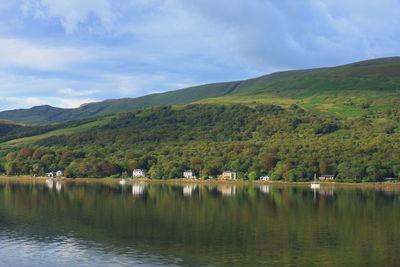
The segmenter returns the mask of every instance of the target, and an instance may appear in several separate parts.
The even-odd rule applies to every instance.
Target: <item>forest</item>
[[[132,170],[138,168],[145,169],[151,179],[167,179],[182,178],[182,172],[187,169],[193,169],[198,175],[201,170],[202,178],[212,178],[227,170],[236,171],[240,179],[255,180],[261,175],[268,174],[273,180],[298,181],[309,181],[316,174],[334,174],[337,181],[362,182],[375,182],[387,177],[400,177],[400,145],[399,140],[400,106],[387,107],[379,111],[371,109],[367,106],[358,107],[362,112],[362,116],[351,118],[342,118],[328,114],[310,112],[295,104],[287,108],[266,104],[259,104],[251,106],[239,104],[191,104],[182,106],[151,107],[117,115],[108,122],[85,131],[72,134],[52,136],[38,140],[28,145],[0,149],[0,172],[9,175],[29,175],[42,176],[47,172],[62,169],[66,177],[129,177]],[[73,122],[77,125],[84,122]]]

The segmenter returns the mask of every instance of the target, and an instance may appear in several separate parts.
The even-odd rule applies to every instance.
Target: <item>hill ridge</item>
[[[231,103],[233,98],[235,103],[248,102],[263,101],[274,104],[286,104],[286,102],[294,102],[311,97],[316,97],[326,92],[342,93],[351,92],[361,97],[357,91],[373,91],[370,96],[377,97],[375,92],[386,91],[389,98],[398,97],[392,94],[400,89],[400,57],[388,57],[362,61],[333,67],[282,71],[244,80],[225,82],[212,83],[160,93],[151,94],[134,98],[108,99],[103,101],[84,104],[77,108],[59,108],[48,105],[37,106],[29,109],[8,110],[0,112],[0,119],[10,120],[16,122],[33,124],[63,122],[99,116],[131,111],[146,107],[184,104],[196,102],[218,103]],[[285,101],[267,102],[271,99],[286,99]],[[365,97],[357,102],[371,102]],[[328,102],[323,104],[332,104]]]

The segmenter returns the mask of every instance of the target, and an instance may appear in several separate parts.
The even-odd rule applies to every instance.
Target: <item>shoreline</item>
[[[274,181],[254,181],[232,180],[204,180],[182,179],[159,180],[141,179],[126,179],[127,184],[145,183],[156,184],[190,184],[213,185],[228,185],[251,186],[271,185],[274,186],[311,186],[309,185],[314,182],[296,182]],[[400,188],[400,183],[347,183],[325,182],[319,182],[322,187],[348,187],[371,188]],[[52,178],[53,181],[83,183],[119,183],[120,178]],[[50,178],[47,177],[32,177],[28,176],[12,177],[4,177],[0,177],[0,181],[35,181],[44,182]]]

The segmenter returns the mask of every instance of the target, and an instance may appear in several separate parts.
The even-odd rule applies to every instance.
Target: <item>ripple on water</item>
[[[134,250],[126,251],[111,247],[108,248],[102,247],[93,242],[85,242],[70,236],[59,236],[55,238],[41,239],[43,240],[31,239],[13,232],[0,231],[0,252],[1,266],[95,266],[138,266],[142,265],[149,266],[177,266],[174,262],[178,262],[179,258],[172,261],[159,256],[147,254],[141,254]]]

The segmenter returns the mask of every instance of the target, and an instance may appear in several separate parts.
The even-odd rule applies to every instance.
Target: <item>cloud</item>
[[[202,1],[187,0],[182,5],[187,11],[203,18],[203,27],[212,28],[221,33],[230,33],[212,38],[222,44],[227,42],[236,48],[236,54],[241,58],[243,62],[254,67],[270,67],[282,69],[293,68],[305,68],[340,64],[355,60],[360,60],[376,56],[388,56],[388,51],[377,54],[371,48],[375,43],[383,47],[394,42],[398,43],[399,39],[394,33],[400,33],[397,16],[393,15],[386,19],[385,15],[394,12],[382,12],[375,26],[368,26],[371,16],[375,17],[374,13],[378,10],[386,9],[399,10],[400,2],[391,1],[384,3],[373,0],[374,4],[358,3],[362,8],[352,1],[343,2],[319,0],[291,1],[287,0],[277,1],[238,1],[234,2],[225,0],[217,1],[206,0]],[[346,8],[345,13],[338,13],[337,8],[342,6]],[[388,39],[377,43],[375,41],[383,37]],[[369,30],[376,26],[377,30]],[[393,20],[397,20],[395,24]],[[230,43],[226,41],[230,39]]]
[[[76,91],[86,90],[83,88],[89,88],[89,86],[95,84],[91,81],[75,80],[69,77],[50,77],[30,74],[24,73],[10,73],[5,71],[1,72],[0,70],[0,97],[7,97],[11,96],[20,97],[31,96],[40,97],[59,96],[60,84],[68,87],[66,88],[80,88]],[[102,82],[98,82],[100,83],[94,86],[102,89],[99,91],[103,91],[106,89],[104,87],[100,87]]]
[[[187,58],[198,65],[207,68],[227,66],[233,68],[240,65],[252,73],[290,68],[303,68],[346,63],[350,61],[378,56],[386,56],[400,51],[394,46],[398,42],[399,24],[395,11],[400,7],[400,3],[395,0],[382,1],[372,0],[363,4],[359,1],[307,0],[294,2],[289,0],[275,1],[269,0],[237,1],[225,0],[216,1],[172,0],[133,0],[129,1],[89,0],[85,1],[25,0],[23,7],[25,15],[33,15],[39,19],[57,19],[67,33],[88,33],[88,29],[94,29],[108,36],[116,45],[118,37],[124,37],[126,45],[121,49],[132,53],[120,53],[120,59],[124,57],[137,65],[144,62],[156,68],[165,64],[167,68],[178,68],[171,64],[171,60],[187,63]],[[195,64],[191,64],[192,71],[196,71]],[[370,25],[371,17],[374,23]]]
[[[31,14],[37,18],[44,18],[53,17],[58,19],[68,34],[70,33],[76,32],[81,26],[86,24],[86,27],[95,28],[95,24],[88,26],[86,23],[91,20],[93,16],[98,19],[99,24],[103,27],[107,28],[111,27],[118,16],[118,13],[113,11],[111,3],[107,0],[70,0],[66,1],[52,0],[25,0],[22,5],[21,8],[24,14],[27,15]]]
[[[24,108],[30,108],[34,106],[43,105],[51,105],[56,107],[69,108],[76,108],[84,104],[88,103],[97,102],[95,100],[87,98],[68,98],[46,97],[0,97],[0,111],[6,110],[10,110]]]
[[[179,78],[175,77],[171,74],[167,73],[154,73],[150,74],[127,74],[123,75],[119,74],[112,74],[106,75],[102,77],[115,87],[114,93],[114,97],[134,97],[141,96],[144,88],[146,88],[148,94],[152,93],[156,93],[183,88],[195,85],[197,84],[192,81],[187,79],[183,77]],[[175,83],[178,79],[181,83]]]
[[[400,20],[397,13],[400,8],[400,0],[347,1],[343,0],[251,0],[123,0],[119,1],[103,0],[71,0],[67,1],[47,0],[16,0],[0,3],[0,97],[11,97],[44,99],[49,96],[55,104],[61,104],[54,99],[60,96],[64,99],[86,97],[97,100],[108,98],[132,97],[210,82],[244,79],[280,70],[338,65],[359,60],[400,54]]]
[[[71,96],[86,96],[95,94],[99,92],[98,90],[85,90],[77,91],[70,88],[63,88],[65,89],[60,89],[59,92],[64,95]]]
[[[99,100],[96,100],[88,98],[50,98],[49,100],[48,98],[48,103],[54,105],[58,107],[67,108],[76,108],[84,104],[96,102]]]
[[[13,97],[0,97],[0,110],[6,110],[24,108],[28,108],[34,106],[48,104],[43,100],[38,98],[30,97],[23,98]]]
[[[23,40],[6,38],[0,38],[0,67],[4,68],[11,67],[22,67],[37,70],[49,70],[53,71],[61,69],[73,64],[86,62],[94,59],[94,56],[93,56],[82,48],[68,47],[58,46],[40,45]]]

